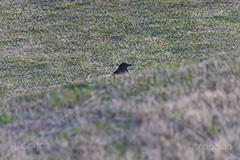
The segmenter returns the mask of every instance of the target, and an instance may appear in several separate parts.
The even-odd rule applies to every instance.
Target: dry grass
[[[235,159],[240,156],[239,136],[240,132],[239,128],[240,82],[240,56],[239,51],[234,53],[222,54],[204,58],[195,63],[189,64],[182,64],[178,67],[174,67],[170,69],[165,68],[146,69],[141,72],[133,72],[129,76],[104,78],[92,80],[91,85],[87,82],[73,84],[50,91],[46,91],[41,94],[22,96],[6,100],[0,104],[3,111],[3,118],[0,133],[2,157],[8,154],[16,143],[23,144],[32,137],[36,136],[30,143],[37,144],[43,144],[42,148],[36,147],[22,148],[10,155],[10,159],[127,159]],[[146,77],[146,73],[150,73],[145,80],[136,79],[132,77]],[[122,78],[126,78],[124,83],[119,82]],[[65,115],[69,115],[64,120],[60,121]],[[220,150],[221,147],[227,150]]]
[[[140,159],[144,160],[169,159],[237,159],[240,155],[239,123],[240,103],[240,47],[239,1],[197,1],[193,0],[151,1],[82,1],[11,1],[0,2],[2,12],[0,28],[0,44],[0,157],[4,159],[102,159]],[[107,75],[113,72],[117,64],[123,61],[134,64],[130,74],[116,77]]]

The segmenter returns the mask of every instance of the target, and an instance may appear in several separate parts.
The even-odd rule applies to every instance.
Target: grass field
[[[1,35],[0,39],[1,45],[1,57],[0,61],[1,75],[1,91],[0,95],[5,96],[18,95],[24,93],[31,93],[48,88],[51,88],[74,81],[81,80],[87,77],[94,77],[107,74],[112,73],[118,64],[123,61],[134,64],[136,70],[140,70],[149,66],[153,67],[170,63],[176,63],[183,60],[188,60],[197,59],[201,56],[219,52],[236,50],[239,45],[239,1],[224,2],[212,1],[195,2],[193,1],[173,2],[162,1],[158,2],[150,1],[138,1],[133,3],[126,1],[119,2],[115,1],[110,2],[98,1],[85,2],[71,1],[16,1],[10,2],[6,1],[2,2],[1,31]]]
[[[145,160],[166,159],[238,159],[240,151],[240,131],[239,127],[240,99],[240,1],[210,1],[178,0],[166,1],[162,0],[148,1],[47,1],[16,1],[0,1],[1,12],[0,35],[0,153],[1,159],[141,159]],[[115,77],[111,75],[121,61],[133,64],[128,75]]]

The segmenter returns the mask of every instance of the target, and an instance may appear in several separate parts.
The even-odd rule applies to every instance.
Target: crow
[[[132,66],[132,64],[122,63],[118,66],[120,67],[112,74],[121,74],[128,73],[128,71],[127,67]]]

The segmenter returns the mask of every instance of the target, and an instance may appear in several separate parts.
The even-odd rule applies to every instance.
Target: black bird
[[[121,74],[128,73],[128,71],[127,67],[132,66],[132,64],[122,63],[118,66],[120,67],[112,74]]]

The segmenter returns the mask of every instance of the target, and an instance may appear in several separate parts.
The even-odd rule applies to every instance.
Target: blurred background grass
[[[134,64],[136,70],[141,70],[147,66],[153,67],[165,64],[177,63],[186,60],[195,60],[204,55],[213,54],[221,51],[233,51],[240,47],[239,34],[240,27],[239,22],[239,1],[149,1],[111,1],[107,2],[103,1],[2,1],[1,10],[0,62],[1,73],[0,96],[9,96],[24,93],[33,93],[37,91],[82,79],[111,73],[116,69],[118,64],[123,61]]]

